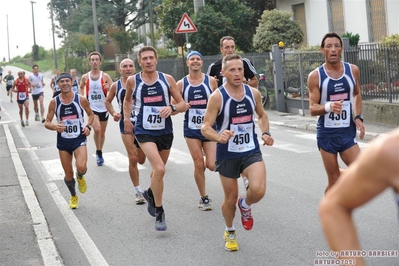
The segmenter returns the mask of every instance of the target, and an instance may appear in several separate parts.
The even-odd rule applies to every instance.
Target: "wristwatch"
[[[88,131],[91,131],[92,127],[88,125],[85,126],[90,130]]]
[[[264,135],[267,135],[271,137],[271,133],[266,131],[262,133],[262,137]]]
[[[172,109],[172,112],[175,112],[176,110],[176,105],[171,104],[169,105]]]
[[[356,115],[354,118],[354,120],[359,119],[363,122],[363,115],[359,114],[361,115]]]

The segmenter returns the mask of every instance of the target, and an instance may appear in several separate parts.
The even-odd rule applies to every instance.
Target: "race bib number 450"
[[[243,124],[233,125],[235,124],[230,125],[230,130],[234,130],[234,136],[229,140],[228,145],[228,151],[231,152],[244,152],[252,150],[256,147],[255,146],[253,138],[253,123],[249,123],[247,124]]]

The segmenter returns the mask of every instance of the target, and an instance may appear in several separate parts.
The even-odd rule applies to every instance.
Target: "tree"
[[[117,53],[126,54],[124,53],[130,52],[133,46],[138,44],[139,42],[138,34],[132,31],[127,32],[127,31],[120,27],[115,27],[111,25],[107,25],[106,29],[105,30],[106,35],[116,44],[117,48]]]
[[[204,55],[214,55],[220,53],[219,45],[221,36],[230,35],[235,29],[232,20],[224,16],[220,12],[216,12],[211,6],[205,6],[204,8],[200,9],[195,17],[195,22],[198,32],[190,34],[190,41],[193,50],[199,50]]]
[[[115,29],[120,29],[117,31],[125,31],[122,35],[131,41],[134,35],[131,30],[128,32],[127,28],[136,28],[142,25],[148,21],[149,9],[149,2],[146,0],[96,0],[96,4],[98,21],[98,30],[100,37],[107,33],[108,25],[112,25]],[[92,0],[53,0],[53,9],[55,14],[55,18],[59,24],[57,27],[57,34],[65,38],[64,43],[72,40],[66,37],[74,33],[79,33],[85,35],[94,35],[92,11]],[[132,41],[129,47],[125,47],[129,44],[126,39],[113,36],[107,36],[115,41],[116,45],[122,50],[129,50],[135,45]],[[156,6],[157,0],[153,0],[153,7]],[[71,47],[72,45],[67,45]]]
[[[192,0],[183,0],[178,2],[170,0],[164,0],[157,10],[160,21],[160,26],[168,39],[173,39],[173,33],[177,26],[184,12],[187,12],[199,31],[188,36],[193,49],[199,49],[204,55],[211,54],[217,54],[219,51],[219,41],[222,36],[226,35],[230,35],[234,37],[238,48],[245,52],[253,50],[252,45],[252,37],[254,33],[254,29],[251,25],[255,23],[257,24],[255,11],[240,0],[209,0],[205,6],[199,9],[195,15],[194,13]]]
[[[160,27],[163,32],[164,36],[170,40],[173,40],[174,35],[173,34],[178,25],[179,22],[183,14],[186,13],[191,17],[194,13],[193,0],[182,0],[177,3],[173,0],[163,0],[161,4],[157,7],[155,9],[158,14],[159,24]],[[167,45],[171,47],[176,47],[176,44],[173,42],[171,42]]]
[[[256,32],[253,39],[253,45],[257,52],[267,52],[271,51],[272,45],[276,44],[280,41],[284,42],[286,47],[293,47],[303,42],[304,35],[299,25],[298,21],[291,20],[292,14],[291,12],[276,10],[268,11],[270,10],[265,10],[261,18],[259,25],[256,29]]]

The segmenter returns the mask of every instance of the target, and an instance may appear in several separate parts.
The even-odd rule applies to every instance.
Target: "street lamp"
[[[35,31],[34,17],[34,13],[33,4],[37,3],[34,1],[30,1],[32,6],[32,18],[33,30],[34,46],[36,46]]]

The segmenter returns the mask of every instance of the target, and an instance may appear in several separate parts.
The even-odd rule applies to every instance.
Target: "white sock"
[[[227,227],[226,225],[226,231],[235,231],[235,227],[234,226],[230,227]]]
[[[136,192],[140,192],[143,193],[143,192],[140,187],[141,186],[138,186],[134,187]]]
[[[244,209],[248,209],[247,210],[251,208],[251,206],[246,203],[245,198],[243,198],[243,200],[241,201],[241,205]]]

